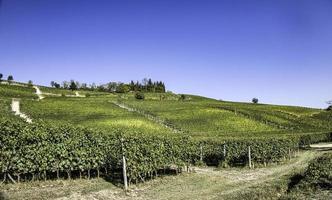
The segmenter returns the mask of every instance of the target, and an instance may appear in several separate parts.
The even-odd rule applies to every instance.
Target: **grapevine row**
[[[245,164],[248,145],[252,150],[252,161],[256,163],[263,163],[276,162],[288,156],[289,152],[297,149],[300,143],[304,145],[314,141],[325,141],[330,139],[331,135],[324,133],[317,135],[308,135],[301,137],[278,139],[272,139],[226,140],[228,141],[205,139],[195,140],[187,136],[174,136],[150,135],[139,133],[127,133],[122,130],[115,130],[111,133],[106,133],[102,131],[68,125],[43,122],[42,121],[30,124],[12,119],[0,119],[0,173],[5,179],[8,175],[16,177],[18,182],[22,176],[30,179],[41,178],[47,179],[53,176],[58,178],[63,177],[71,178],[73,174],[89,174],[92,170],[99,176],[101,170],[105,173],[112,173],[122,167],[122,156],[125,156],[127,163],[127,175],[130,182],[144,181],[145,178],[155,175],[162,169],[172,168],[178,170],[186,166],[195,165],[201,160],[208,164],[212,162],[230,165],[240,163]]]

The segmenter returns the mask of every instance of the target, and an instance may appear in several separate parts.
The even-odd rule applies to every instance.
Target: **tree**
[[[70,84],[69,82],[65,81],[63,81],[62,85],[64,89],[68,89]]]
[[[14,79],[12,75],[9,75],[7,79],[10,84]]]
[[[130,88],[129,85],[122,83],[120,83],[117,88],[116,92],[119,93],[125,93],[129,92]]]
[[[92,83],[90,86],[91,90],[95,90],[97,87],[95,83]]]
[[[55,81],[51,81],[50,83],[51,87],[55,87]]]
[[[149,79],[145,78],[142,80],[142,89],[146,91],[147,89],[148,80]]]
[[[80,89],[87,90],[88,88],[87,83],[81,83]]]
[[[133,80],[131,80],[130,85],[130,91],[137,91],[135,87],[135,84]]]
[[[257,104],[259,102],[258,98],[253,98],[252,101],[252,103]]]
[[[73,91],[73,90],[77,90],[77,83],[73,80],[71,80],[70,84],[69,89]]]
[[[0,72],[0,82],[2,80],[3,76],[2,72],[1,74]]]
[[[329,107],[325,110],[329,111],[332,111],[332,105],[328,106]]]
[[[328,108],[325,110],[329,111],[332,111],[332,100],[327,102],[325,102],[329,105]]]
[[[54,87],[58,89],[61,87],[60,84],[59,84],[55,82]]]
[[[135,98],[139,100],[144,100],[145,98],[145,97],[144,93],[140,92],[136,92],[135,94]]]
[[[118,85],[116,82],[110,82],[107,84],[107,88],[108,92],[116,92]]]
[[[32,87],[33,85],[33,84],[32,80],[29,80],[28,83],[28,87]]]
[[[179,99],[180,100],[184,101],[186,98],[187,97],[183,94],[182,93]]]
[[[148,92],[152,92],[153,90],[153,84],[151,78],[149,78],[147,84],[147,90]]]

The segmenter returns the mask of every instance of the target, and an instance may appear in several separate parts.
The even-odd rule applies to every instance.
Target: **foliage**
[[[28,87],[32,87],[33,85],[33,84],[32,80],[29,80],[28,83]]]
[[[138,132],[133,132],[129,133],[125,130],[115,129],[107,134],[101,131],[67,124],[50,123],[39,121],[33,124],[29,124],[16,120],[0,119],[0,130],[1,156],[0,165],[1,173],[8,173],[19,177],[40,174],[46,179],[55,173],[58,175],[65,173],[68,178],[76,172],[85,173],[93,170],[98,172],[102,169],[111,169],[111,171],[121,167],[121,159],[122,155],[126,156],[128,177],[131,182],[139,181],[152,176],[158,172],[158,170],[167,168],[171,166],[177,166],[177,169],[194,164],[198,161],[202,153],[206,162],[210,159],[220,159],[219,161],[231,164],[241,163],[244,164],[247,162],[247,150],[249,145],[252,150],[252,160],[257,163],[272,162],[276,162],[288,156],[290,150],[294,150],[298,147],[296,139],[281,139],[233,140],[229,140],[224,143],[213,140],[194,140],[187,136],[150,135]],[[224,144],[226,147],[226,156],[223,156],[223,150]],[[202,145],[203,152],[200,151]]]
[[[252,101],[252,103],[257,104],[259,100],[257,99],[259,98],[253,98]]]
[[[9,75],[7,79],[9,81],[7,82],[12,82],[14,79],[12,75]]]
[[[116,91],[118,93],[126,93],[130,91],[129,85],[121,83],[117,86]]]
[[[138,92],[136,93],[135,94],[135,98],[139,100],[144,100],[145,98],[144,93]]]
[[[0,121],[0,138],[1,148],[0,165],[1,173],[9,173],[17,176],[26,175],[43,174],[45,179],[53,173],[60,174],[64,171],[69,179],[74,172],[86,172],[92,170],[98,171],[102,168],[111,169],[121,168],[121,159],[123,155],[127,158],[128,176],[131,181],[151,176],[158,170],[173,165],[182,166],[192,160],[192,155],[189,149],[189,138],[179,137],[154,136],[138,134],[128,134],[121,130],[114,130],[113,134],[106,134],[99,131],[85,128],[62,124],[40,122],[32,124],[28,124],[12,120],[1,120]]]
[[[60,88],[60,84],[54,81],[51,81],[50,85],[52,85],[50,86],[58,89]]]
[[[325,110],[329,111],[332,111],[332,105],[328,106],[329,107]]]
[[[311,162],[306,171],[304,175],[305,178],[304,181],[309,183],[317,187],[328,189],[332,189],[332,153],[326,153],[326,154],[318,158],[314,161]]]
[[[309,165],[304,173],[300,175],[297,175],[297,179],[299,179],[293,187],[289,189],[289,193],[283,195],[281,199],[317,199],[318,196],[320,200],[321,199],[328,199],[322,196],[326,196],[326,192],[321,191],[327,191],[331,196],[332,182],[332,153],[329,152],[324,154],[316,159],[310,162]]]
[[[70,82],[69,89],[73,91],[73,90],[77,90],[78,88],[78,87],[74,80],[71,80]]]
[[[59,88],[67,90],[68,89],[73,90],[77,90],[77,89],[81,90],[94,91],[105,92],[109,92],[126,93],[130,91],[135,92],[139,92],[137,91],[143,92],[164,93],[165,93],[166,89],[165,85],[162,81],[158,81],[154,82],[150,79],[143,79],[142,83],[137,81],[138,82],[131,81],[130,83],[114,82],[110,82],[106,84],[104,84],[96,85],[95,83],[89,84],[85,83],[81,83],[77,81],[71,80],[70,82],[66,81],[63,81],[61,85],[54,81],[51,81],[50,85],[54,88]]]
[[[186,100],[186,96],[183,94],[181,94],[179,100],[183,101]]]

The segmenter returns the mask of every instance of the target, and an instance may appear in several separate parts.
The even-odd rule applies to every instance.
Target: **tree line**
[[[147,92],[164,93],[166,92],[166,88],[164,82],[160,81],[152,81],[151,77],[149,79],[145,78],[140,82],[138,81],[134,82],[133,79],[130,83],[116,82],[110,82],[106,84],[104,84],[96,85],[95,83],[89,84],[85,83],[81,83],[77,81],[72,80],[68,81],[63,81],[61,84],[54,81],[51,81],[50,85],[55,88],[73,90],[88,90],[93,91],[108,92],[117,93],[138,92]]]
[[[8,75],[7,80],[9,82],[13,81],[14,79],[12,75]],[[0,83],[2,81],[4,76],[2,75],[4,74],[0,73]]]

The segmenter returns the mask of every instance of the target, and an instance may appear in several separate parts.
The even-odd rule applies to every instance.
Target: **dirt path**
[[[34,86],[33,87],[36,91],[36,95],[38,96],[39,100],[41,100],[45,98],[43,95],[43,94],[39,88],[40,87]]]
[[[135,108],[133,108],[123,103],[121,103],[114,101],[109,101],[112,103],[117,106],[130,112],[135,112],[156,123],[160,124],[160,125],[169,129],[173,132],[176,133],[182,133],[183,131],[176,128],[167,124],[165,121],[157,117],[140,110]]]
[[[66,197],[58,198],[58,200],[67,200],[72,199],[76,200],[101,199],[125,199],[129,200],[154,199],[166,200],[177,199],[222,199],[228,195],[237,193],[248,189],[252,187],[263,185],[267,182],[277,180],[283,176],[304,169],[311,160],[318,156],[322,152],[314,151],[307,151],[305,152],[301,152],[298,157],[285,164],[269,166],[265,168],[251,169],[245,169],[235,168],[216,170],[218,169],[210,167],[202,168],[194,168],[195,172],[176,176],[168,176],[163,178],[159,178],[136,186],[132,186],[130,191],[126,195],[118,188],[114,189],[101,189],[103,190],[87,193],[75,192]]]
[[[11,106],[11,110],[16,114],[14,115],[17,115],[22,118],[25,119],[26,122],[31,123],[32,123],[32,119],[30,118],[25,114],[20,111],[20,101],[17,99],[13,99],[12,102]]]
[[[320,143],[316,144],[311,144],[310,147],[312,148],[319,149],[324,148],[324,149],[328,148],[332,148],[332,143]]]

